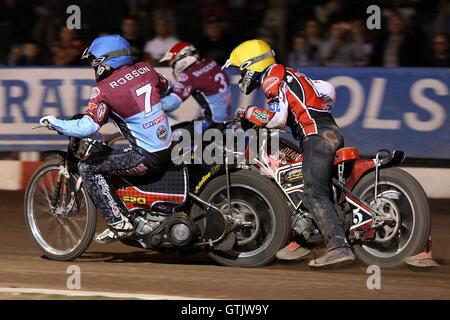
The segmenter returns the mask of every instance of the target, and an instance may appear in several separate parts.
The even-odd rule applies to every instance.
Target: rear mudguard
[[[195,194],[200,194],[204,187],[211,181],[216,177],[225,174],[225,168],[223,164],[214,164],[212,165],[191,165],[195,168],[191,168],[188,170],[189,174],[190,190]],[[232,165],[229,166],[230,173],[236,170],[236,167]]]
[[[345,186],[347,189],[352,190],[358,181],[364,176],[375,169],[375,159],[368,159],[364,160],[355,160],[352,171],[350,175],[346,181]],[[380,163],[379,169],[383,168],[392,167],[397,165],[403,162],[405,158],[405,153],[402,151],[395,150],[386,157],[379,159]]]

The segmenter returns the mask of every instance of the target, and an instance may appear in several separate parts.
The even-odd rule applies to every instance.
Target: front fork
[[[68,167],[68,161],[66,160],[62,166],[61,164],[58,174],[56,185],[52,195],[51,204],[50,210],[53,214],[66,216],[72,209],[76,203],[76,199],[78,191],[81,185],[81,177],[78,178],[75,186]],[[63,193],[61,203],[58,207],[58,200],[61,195],[61,186]],[[67,204],[67,198],[70,193],[70,199]],[[66,180],[64,184],[63,183],[64,178]]]
[[[381,150],[378,152],[377,153],[374,161],[375,165],[375,176],[374,193],[374,197],[375,207],[377,208],[379,207],[379,203],[378,192],[379,172],[379,168],[381,164],[380,160],[380,156],[384,151],[385,150]]]

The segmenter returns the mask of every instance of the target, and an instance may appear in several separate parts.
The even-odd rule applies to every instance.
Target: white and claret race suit
[[[130,142],[130,147],[117,149],[109,153],[94,153],[85,161],[79,163],[79,171],[91,197],[109,224],[114,224],[121,220],[120,214],[127,215],[127,210],[123,203],[105,178],[106,175],[135,176],[145,176],[148,182],[159,180],[165,172],[170,162],[171,131],[167,117],[161,106],[160,93],[169,89],[169,82],[166,77],[156,72],[150,64],[142,62],[131,65],[126,65],[114,71],[111,75],[97,83],[93,88],[88,106],[82,119],[78,120],[55,120],[50,124],[58,131],[69,136],[84,137],[98,131],[100,127],[111,119],[119,131]]]
[[[192,95],[202,109],[203,132],[207,128],[213,126],[218,123],[229,120],[233,118],[234,112],[231,103],[232,98],[229,79],[227,75],[216,62],[208,58],[204,58],[183,71],[177,78],[171,93],[162,99],[163,109],[168,112],[172,111],[179,107],[183,101],[187,99]]]

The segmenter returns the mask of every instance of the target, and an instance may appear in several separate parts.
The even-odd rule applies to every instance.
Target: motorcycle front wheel
[[[42,251],[45,256],[53,260],[68,261],[76,259],[88,248],[94,236],[97,218],[96,208],[82,184],[77,193],[71,209],[65,212],[71,199],[70,190],[67,183],[67,178],[63,176],[59,192],[55,192],[62,162],[58,160],[51,160],[39,167],[29,181],[25,195],[24,203],[26,225],[36,246]],[[75,186],[79,176],[71,175],[71,177]],[[55,200],[55,195],[59,195],[54,206]],[[56,211],[50,208],[60,208]]]
[[[378,186],[378,209],[395,218],[396,222],[378,229],[374,241],[358,244],[353,247],[356,255],[360,261],[367,265],[377,265],[382,268],[396,268],[405,266],[405,258],[412,256],[424,250],[430,234],[431,224],[430,212],[426,195],[423,189],[414,177],[399,168],[386,168],[380,170]],[[371,172],[365,176],[358,182],[353,191],[361,199],[374,206],[375,173]]]

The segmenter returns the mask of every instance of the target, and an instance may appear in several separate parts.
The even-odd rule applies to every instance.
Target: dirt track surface
[[[358,263],[344,269],[334,270],[311,270],[307,265],[307,261],[283,263],[275,262],[268,266],[260,268],[232,268],[215,265],[204,253],[192,256],[164,255],[123,245],[119,243],[104,245],[93,243],[82,257],[72,262],[58,262],[45,259],[34,245],[26,228],[23,212],[23,192],[12,192],[0,191],[0,287],[57,289],[66,290],[66,281],[70,275],[66,273],[68,266],[77,265],[81,270],[81,290],[92,291],[171,295],[215,299],[450,299],[450,200],[431,200],[432,218],[433,257],[440,263],[441,267],[424,270],[413,270],[409,268],[381,271],[381,290],[369,290],[366,284],[369,276],[366,272],[366,267]],[[0,293],[0,299],[27,299],[31,297]],[[98,229],[104,227],[104,223],[99,223]]]

